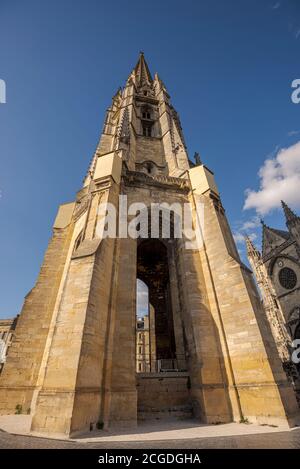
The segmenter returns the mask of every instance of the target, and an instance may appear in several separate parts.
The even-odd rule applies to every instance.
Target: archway
[[[172,305],[170,291],[170,279],[169,274],[168,251],[166,245],[158,239],[139,240],[137,251],[137,277],[143,284],[148,290],[148,306],[143,305],[144,310],[148,309],[148,317],[143,323],[148,327],[149,345],[148,354],[151,355],[151,371],[160,371],[161,368],[171,369],[175,367],[176,351]],[[154,356],[156,361],[155,367],[153,361]]]

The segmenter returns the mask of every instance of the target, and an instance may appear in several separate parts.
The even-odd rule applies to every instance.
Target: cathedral
[[[287,231],[271,228],[262,221],[262,253],[257,249],[248,237],[246,238],[247,254],[262,296],[265,313],[270,325],[277,348],[287,374],[295,384],[296,392],[300,397],[299,364],[295,365],[291,359],[294,348],[292,342],[300,338],[300,218],[288,207],[286,203],[282,202],[286,223]]]
[[[25,299],[0,378],[0,414],[24,413],[31,416],[31,431],[36,434],[75,435],[87,430],[132,427],[142,420],[193,418],[200,423],[253,422],[270,425],[294,426],[299,422],[299,409],[293,383],[285,372],[272,323],[266,315],[250,270],[242,263],[236,248],[213,173],[197,156],[195,163],[189,159],[179,116],[173,106],[165,84],[156,73],[153,78],[142,52],[123,88],[117,91],[106,113],[103,130],[81,187],[71,203],[60,205],[53,227],[52,234],[37,281]],[[175,236],[175,213],[170,213],[172,229],[167,237],[159,227],[158,236],[126,236],[119,226],[116,236],[106,236],[107,220],[102,207],[114,207],[118,217],[122,210],[120,196],[126,196],[128,206],[163,204],[190,207],[194,227],[198,224],[197,206],[203,207],[202,233],[203,241],[197,248],[190,246],[183,237]],[[289,232],[294,236],[265,228],[263,263],[259,261],[260,269],[270,268],[278,284],[278,292],[271,298],[285,306],[285,293],[290,292],[287,320],[291,326],[299,311],[293,292],[300,277],[293,259],[298,255],[297,220],[290,215]],[[142,324],[136,320],[137,279],[148,288],[148,317]],[[143,353],[148,353],[147,362],[137,360]],[[128,221],[132,222],[134,212],[128,211]]]

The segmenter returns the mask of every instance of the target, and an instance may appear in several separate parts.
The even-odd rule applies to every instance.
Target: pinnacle
[[[286,220],[286,224],[287,224],[292,221],[297,220],[298,217],[297,216],[288,206],[284,201],[281,201],[282,207],[283,208]]]
[[[197,165],[202,165],[202,163],[200,155],[198,152],[195,152],[194,157],[194,159]]]
[[[254,245],[249,235],[245,235],[244,237],[246,245],[248,256],[255,256],[253,255],[260,257],[260,254],[256,247]]]

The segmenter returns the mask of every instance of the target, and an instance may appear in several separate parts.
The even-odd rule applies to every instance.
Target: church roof
[[[274,249],[284,243],[284,242],[290,238],[290,233],[286,231],[272,228],[268,226],[262,221],[263,230],[262,237],[262,253],[263,257],[267,255]]]

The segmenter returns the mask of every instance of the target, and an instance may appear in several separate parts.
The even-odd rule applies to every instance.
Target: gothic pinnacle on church
[[[202,165],[201,157],[200,156],[199,152],[195,152],[194,154],[194,158],[196,165]]]
[[[257,258],[255,259],[260,259],[261,255],[257,248],[254,245],[251,239],[247,234],[244,238],[245,238],[247,253],[248,257]]]
[[[284,211],[286,222],[287,227],[291,222],[295,221],[299,218],[298,217],[288,206],[284,201],[281,201],[281,204]]]

